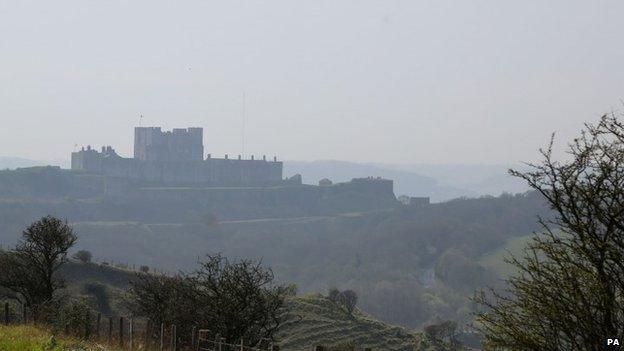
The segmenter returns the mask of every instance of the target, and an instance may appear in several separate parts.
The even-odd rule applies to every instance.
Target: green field
[[[533,234],[529,235],[511,238],[506,241],[505,245],[498,249],[490,252],[482,256],[479,261],[481,265],[492,270],[503,278],[508,277],[516,272],[515,266],[505,262],[505,258],[511,255],[515,257],[521,257],[524,249],[531,240]]]

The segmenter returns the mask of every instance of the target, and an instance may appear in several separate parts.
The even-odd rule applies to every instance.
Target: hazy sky
[[[143,113],[143,124],[167,127],[203,126],[206,153],[235,155],[241,152],[242,96],[246,94],[246,153],[276,155],[281,159],[330,159],[406,163],[505,163],[532,159],[554,130],[564,139],[574,136],[584,121],[596,119],[602,112],[621,109],[624,96],[624,1],[500,1],[363,1],[294,1],[110,1],[26,1],[0,0],[0,155],[44,159],[68,159],[75,145],[113,145],[121,155],[131,156],[133,129]]]

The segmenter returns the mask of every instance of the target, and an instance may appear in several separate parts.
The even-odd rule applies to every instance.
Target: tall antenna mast
[[[245,138],[246,108],[246,95],[245,91],[243,91],[242,98],[242,133],[241,137],[242,149],[241,155],[245,155]]]

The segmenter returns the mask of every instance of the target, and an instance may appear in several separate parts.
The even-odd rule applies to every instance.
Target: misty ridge
[[[329,160],[317,161],[289,161],[285,163],[284,175],[288,177],[298,174],[304,175],[303,182],[307,184],[317,184],[322,179],[326,178],[339,182],[345,182],[355,178],[359,178],[374,175],[393,180],[395,184],[395,193],[399,196],[429,196],[433,202],[439,202],[461,197],[497,196],[505,192],[518,193],[527,191],[528,187],[521,181],[510,176],[507,171],[512,165],[476,165],[448,164],[444,165],[422,164],[393,164],[363,163]],[[47,161],[37,161],[28,159],[12,157],[0,157],[0,169],[10,169],[49,165],[69,168],[69,162],[65,160]]]

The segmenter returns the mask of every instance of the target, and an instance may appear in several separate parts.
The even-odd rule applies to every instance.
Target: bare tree
[[[340,305],[341,303],[341,291],[336,288],[330,288],[328,292],[328,294],[327,298],[333,303],[337,305]]]
[[[341,293],[342,294],[343,306],[346,311],[351,315],[354,311],[357,304],[358,297],[356,293],[352,290],[346,290]]]
[[[64,286],[63,280],[57,275],[57,271],[67,260],[67,253],[77,240],[72,228],[65,222],[52,216],[46,216],[32,224],[22,232],[22,240],[13,250],[0,253],[0,286],[11,292],[11,297],[20,300],[36,310],[45,303],[52,300],[56,291]]]
[[[280,286],[273,286],[273,273],[258,262],[247,260],[232,263],[221,255],[207,257],[197,270],[191,273],[182,273],[172,277],[151,274],[139,273],[137,281],[133,283],[130,291],[134,302],[134,310],[137,315],[144,316],[156,321],[176,324],[182,330],[189,330],[194,325],[209,325],[212,332],[217,333],[231,343],[238,342],[243,339],[247,345],[255,345],[263,339],[271,339],[282,322],[282,315],[287,288]]]
[[[358,298],[357,293],[351,290],[347,290],[341,291],[336,288],[329,289],[327,298],[333,303],[339,307],[345,310],[348,314],[352,314],[356,307]]]
[[[508,289],[502,292],[480,293],[476,298],[486,309],[477,315],[488,347],[516,350],[603,350],[607,339],[624,335],[624,125],[614,116],[603,116],[597,125],[587,124],[580,137],[571,142],[568,149],[569,161],[556,161],[553,156],[553,142],[541,152],[543,159],[540,163],[532,164],[529,172],[510,171],[512,175],[522,178],[546,200],[555,214],[553,219],[540,219],[543,230],[533,238],[522,257],[508,260],[518,269],[518,273],[507,281]]]
[[[461,349],[461,345],[458,340],[457,323],[453,321],[444,321],[437,324],[429,325],[424,328],[424,332],[427,338],[435,350],[441,350],[448,351]]]

